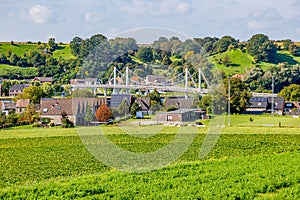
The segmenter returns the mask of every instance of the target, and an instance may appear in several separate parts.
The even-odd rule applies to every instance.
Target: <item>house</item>
[[[112,108],[119,108],[120,105],[123,100],[126,99],[129,105],[131,105],[132,101],[132,96],[129,94],[112,94],[111,97],[109,106]]]
[[[300,115],[300,102],[285,102],[284,111],[286,115]]]
[[[48,82],[51,83],[53,82],[53,78],[51,77],[36,77],[32,80],[34,81],[38,81],[42,83]]]
[[[177,110],[168,112],[157,112],[156,115],[156,119],[157,121],[174,122],[185,122],[198,120],[203,118],[202,116],[206,115],[205,112],[205,111],[198,109],[181,109]]]
[[[30,84],[17,84],[13,85],[10,89],[9,87],[9,96],[16,96],[20,94],[22,94],[24,89],[29,87],[32,85]]]
[[[71,121],[77,126],[84,126],[88,124],[90,124],[84,119],[88,108],[90,105],[92,108],[92,113],[94,114],[99,106],[106,103],[106,99],[104,98],[88,98],[58,99],[49,98],[47,99],[42,99],[41,102],[40,108],[41,118],[50,118],[52,122],[56,125],[60,125],[61,123],[61,118],[62,112],[65,112],[70,120]]]
[[[14,111],[16,107],[16,104],[12,101],[0,101],[0,104],[1,112],[5,113],[5,115],[8,115],[10,111]]]
[[[147,75],[146,78],[146,84],[148,85],[157,84],[166,83],[166,77],[162,75]]]
[[[266,97],[251,97],[250,100],[250,104],[246,109],[247,112],[260,113],[266,112],[268,107],[268,98]]]
[[[18,113],[24,113],[26,109],[26,108],[30,103],[30,99],[20,99],[18,100],[17,100],[16,104],[16,108],[15,112]]]
[[[167,97],[165,100],[165,108],[169,109],[167,108],[174,107],[180,109],[189,109],[193,107],[195,99],[193,98],[177,97]]]
[[[271,112],[272,110],[272,102],[274,99],[274,104],[273,108],[275,113],[280,114],[282,115],[284,111],[285,102],[283,97],[277,96],[275,97],[268,97],[268,103],[269,101],[268,107],[268,111]]]
[[[259,114],[266,112],[272,112],[272,101],[274,100],[273,108],[275,113],[280,114],[282,114],[284,110],[284,99],[283,97],[275,96],[273,97],[251,97],[250,100],[250,105],[246,108],[246,112],[250,113]]]
[[[150,103],[150,97],[137,97],[135,100],[135,102],[141,106],[141,111],[149,111],[150,109],[151,104]]]
[[[83,79],[71,79],[70,82],[71,85],[82,84],[88,85],[92,85],[99,84],[99,82],[97,78],[87,78]]]

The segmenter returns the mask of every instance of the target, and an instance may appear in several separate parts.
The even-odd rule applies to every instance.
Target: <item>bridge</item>
[[[206,84],[209,88],[210,85],[199,67],[198,72],[198,78],[199,76],[198,84],[195,83],[191,74],[189,73],[188,68],[185,68],[185,73],[180,74],[174,78],[160,82],[147,82],[145,79],[138,76],[127,67],[126,66],[125,74],[121,72],[115,67],[114,68],[113,73],[107,83],[101,84],[73,84],[71,85],[73,89],[81,89],[88,88],[96,90],[102,88],[106,96],[107,89],[111,88],[115,94],[118,93],[120,89],[125,89],[126,93],[128,93],[129,89],[152,90],[156,89],[160,91],[177,92],[185,93],[185,97],[188,98],[188,93],[197,93],[201,95],[207,94],[208,89],[200,87],[202,86],[202,79]],[[189,80],[193,85],[189,87]],[[183,84],[184,82],[184,86],[179,86]]]

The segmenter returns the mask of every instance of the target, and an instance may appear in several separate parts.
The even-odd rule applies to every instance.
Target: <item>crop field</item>
[[[300,199],[300,129],[296,127],[277,127],[245,126],[236,126],[225,127],[212,151],[203,159],[199,159],[199,152],[206,135],[208,128],[198,128],[193,142],[184,154],[168,166],[161,169],[145,173],[133,173],[123,172],[105,165],[96,159],[85,147],[77,132],[80,128],[71,129],[18,127],[0,131],[0,199],[130,199],[134,198],[139,199]],[[101,127],[107,133],[107,137],[116,145],[125,150],[133,152],[150,152],[162,148],[172,141],[179,127],[161,127],[161,131],[156,135],[146,138],[123,134],[117,126]],[[269,123],[270,117],[264,117],[265,123]],[[91,130],[98,130],[100,127],[91,127]],[[240,123],[248,118],[242,116]],[[260,119],[254,118],[254,122]]]

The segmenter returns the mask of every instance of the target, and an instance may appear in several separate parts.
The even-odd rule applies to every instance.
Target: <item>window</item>
[[[60,110],[61,108],[61,106],[57,106],[57,110]]]
[[[48,110],[48,108],[43,108],[42,112],[43,110],[43,113],[46,113]]]
[[[263,105],[259,102],[258,105],[259,106]]]
[[[172,116],[168,115],[167,116],[167,121],[171,121],[172,120]]]

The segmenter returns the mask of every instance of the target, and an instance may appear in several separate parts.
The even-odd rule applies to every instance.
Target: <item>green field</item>
[[[16,78],[20,77],[25,78],[31,78],[37,76],[38,72],[37,68],[30,68],[32,67],[27,68],[23,68],[21,67],[8,65],[4,64],[0,64],[0,77],[12,77]]]
[[[0,53],[4,53],[6,56],[10,50],[12,54],[13,53],[14,53],[20,57],[23,57],[25,53],[29,53],[31,51],[39,51],[38,46],[39,48],[39,45],[35,43],[34,44],[20,43],[11,44],[6,42],[0,42]],[[56,49],[53,53],[53,56],[56,58],[63,57],[61,58],[67,59],[74,58],[74,57],[71,53],[70,45],[68,44],[59,44]],[[45,47],[46,47],[46,44],[42,43],[41,45]]]
[[[198,159],[199,151],[205,138],[208,127],[198,129],[193,142],[185,153],[178,159],[174,161],[167,167],[147,173],[129,173],[110,168],[95,159],[84,146],[77,133],[77,129],[18,127],[0,131],[0,199],[123,199],[274,199],[300,199],[300,138],[299,119],[285,117],[251,116],[255,119],[250,125],[248,121],[249,116],[236,116],[232,115],[232,127],[224,127],[221,135],[212,151],[203,159]],[[107,137],[116,145],[123,149],[133,152],[149,152],[157,150],[165,146],[173,140],[178,129],[177,127],[163,127],[159,134],[147,138],[135,137],[122,133],[118,127],[114,126],[101,127],[107,133]],[[280,120],[283,124],[290,122],[293,126],[284,128],[280,127],[266,127],[260,125],[266,123],[275,123],[275,120]],[[99,130],[99,127],[92,127],[86,130]]]

